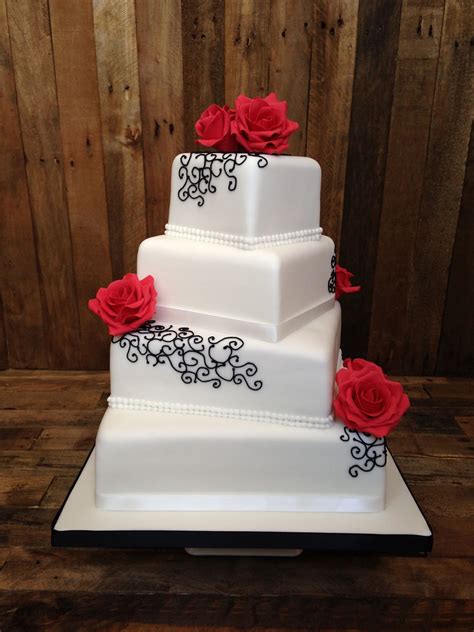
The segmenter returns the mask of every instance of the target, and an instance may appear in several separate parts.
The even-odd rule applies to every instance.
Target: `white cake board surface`
[[[414,554],[430,552],[432,545],[432,531],[406,484],[392,456],[388,453],[387,470],[386,509],[376,513],[341,513],[201,511],[107,511],[96,508],[94,495],[95,481],[95,458],[93,450],[52,525],[52,546],[124,548],[184,548],[194,554],[240,554],[296,555],[303,549],[321,550],[362,551]]]

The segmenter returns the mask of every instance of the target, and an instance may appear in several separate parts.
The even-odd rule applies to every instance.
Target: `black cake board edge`
[[[416,555],[430,553],[433,545],[432,530],[390,452],[387,457],[387,497],[387,506],[382,515],[390,510],[390,489],[396,487],[397,493],[403,494],[417,525],[407,524],[404,516],[393,515],[390,521],[391,533],[378,533],[375,523],[379,514],[364,513],[364,523],[368,528],[353,533],[344,531],[292,530],[286,530],[284,526],[286,514],[267,512],[270,524],[268,530],[252,530],[239,528],[238,519],[249,512],[232,512],[232,520],[235,516],[235,530],[224,529],[186,529],[186,521],[197,514],[209,517],[211,512],[171,512],[175,515],[179,514],[183,517],[175,519],[174,528],[170,528],[167,516],[167,527],[162,529],[144,529],[139,526],[141,516],[153,513],[158,523],[168,512],[119,512],[96,509],[94,501],[94,449],[92,449],[52,523],[51,532],[51,543],[53,547],[98,548],[185,548],[188,552],[198,554],[226,554],[225,548],[232,554],[275,555],[296,555],[302,550],[401,554],[406,555]],[[82,506],[80,524],[76,524],[69,515],[78,505]],[[275,516],[280,517],[280,528],[275,530]],[[305,514],[292,514],[300,523]],[[110,524],[104,529],[103,520],[105,514]],[[352,514],[344,514],[346,523],[350,522]],[[342,514],[331,514],[336,522]],[[120,517],[127,514],[126,526]],[[137,523],[131,530],[130,521]]]

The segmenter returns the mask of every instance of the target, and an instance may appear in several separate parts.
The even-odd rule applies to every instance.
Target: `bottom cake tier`
[[[108,408],[99,428],[96,445],[96,507],[108,510],[150,510],[191,511],[197,510],[252,511],[376,512],[384,509],[386,448],[385,440],[347,429],[339,421],[324,429],[289,427],[254,421],[164,412],[123,410]]]

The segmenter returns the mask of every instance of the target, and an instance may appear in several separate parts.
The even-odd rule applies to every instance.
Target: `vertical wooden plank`
[[[224,3],[220,0],[182,0],[182,37],[183,57],[184,101],[186,112],[184,123],[185,131],[185,145],[183,150],[190,151],[196,151],[194,124],[201,112],[212,103],[224,105]]]
[[[386,173],[374,288],[369,347],[369,357],[396,374],[402,374],[409,369],[408,359],[414,340],[419,334],[418,328],[412,329],[407,328],[407,316],[408,298],[414,272],[414,253],[429,137],[432,120],[432,108],[436,78],[443,17],[443,0],[404,0],[400,27],[399,50],[394,90]]]
[[[48,7],[46,0],[23,3],[8,0],[7,9],[22,135],[26,166],[30,204],[33,221],[37,252],[37,262],[40,278],[45,324],[45,339],[49,368],[75,368],[79,367],[78,342],[79,322],[77,312],[75,285],[61,141]]]
[[[472,111],[472,83],[470,79],[470,66],[472,7],[470,0],[446,0],[434,99],[432,119],[414,254],[414,273],[408,299],[407,331],[419,330],[408,352],[405,371],[418,374],[431,374],[435,370],[450,265],[460,205],[468,146]]]
[[[264,96],[268,93],[270,34],[270,0],[225,0],[225,101],[231,106],[238,94],[245,94],[250,97]]]
[[[44,368],[48,365],[45,346],[42,309],[38,272],[36,266],[36,251],[30,210],[18,111],[5,1],[0,0],[0,110],[2,114],[0,118],[0,256],[2,275],[2,293],[3,305],[1,330],[4,334],[5,342],[0,352],[3,358],[2,369],[9,364],[13,368]],[[7,354],[7,337],[9,342],[9,358]]]
[[[474,127],[471,125],[471,135],[463,189],[462,199],[450,270],[449,281],[442,327],[440,345],[436,369],[437,374],[451,374],[463,376],[474,374],[474,267],[472,263],[472,258],[474,239],[474,214],[473,210],[474,192]]]
[[[0,292],[0,370],[4,370],[9,368],[9,363],[7,341],[6,334],[4,317],[3,298]]]
[[[276,92],[279,98],[288,101],[288,109],[290,118],[297,121],[300,126],[299,130],[290,138],[289,153],[297,155],[305,155],[306,149],[306,136],[308,109],[309,85],[311,54],[311,43],[313,27],[313,0],[301,0],[295,3],[291,0],[273,0],[271,7],[270,40],[271,42],[268,92]]]
[[[94,296],[98,287],[106,285],[112,280],[110,257],[106,193],[105,189],[99,103],[96,68],[92,8],[90,3],[76,0],[65,3],[60,0],[50,0],[50,14],[60,117],[60,127],[63,145],[67,191],[80,329],[80,367],[86,369],[106,368],[107,362],[108,336],[105,329],[89,311],[87,305],[88,299]]]
[[[142,134],[136,39],[135,1],[93,0],[95,38],[104,156],[105,174],[109,219],[110,244],[113,278],[120,278],[124,273],[136,270],[137,247],[146,236],[146,218]]]
[[[322,172],[321,207],[321,223],[326,234],[334,240],[338,252],[342,221],[344,197],[345,180],[355,63],[358,9],[359,0],[316,0],[315,5],[313,50],[312,54],[306,154],[318,160],[321,165]]]
[[[168,215],[171,165],[173,158],[184,148],[183,97],[181,10],[180,3],[173,0],[136,0],[137,39],[145,170],[145,180],[148,226],[149,234],[162,234]]]
[[[345,189],[344,211],[341,235],[340,264],[354,272],[363,289],[344,304],[343,347],[347,356],[355,357],[367,355],[372,296],[384,178],[399,28],[401,0],[361,0],[359,9],[356,62],[353,93]]]

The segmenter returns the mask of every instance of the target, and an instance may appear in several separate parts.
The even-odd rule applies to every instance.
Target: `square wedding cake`
[[[281,155],[296,124],[286,118],[286,104],[270,94],[266,99],[237,98],[235,110],[211,105],[195,126],[201,142],[212,150],[178,155],[173,162],[169,219],[165,235],[148,238],[139,247],[137,271],[99,290],[89,307],[105,321],[112,336],[110,360],[111,396],[96,439],[96,506],[106,510],[177,510],[369,512],[383,511],[385,499],[386,436],[409,405],[400,385],[387,379],[377,365],[361,360],[342,362],[340,350],[341,313],[338,296],[359,289],[350,285],[350,273],[337,266],[333,241],[320,229],[320,165],[310,158]]]

